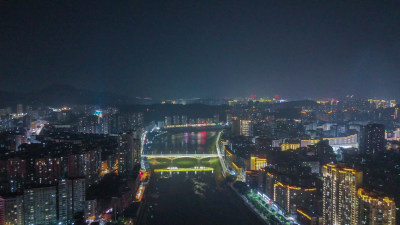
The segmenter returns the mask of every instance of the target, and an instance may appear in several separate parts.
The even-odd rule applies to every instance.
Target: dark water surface
[[[225,224],[246,224],[253,225],[263,224],[256,217],[225,184],[219,163],[217,158],[205,159],[200,160],[187,158],[173,160],[155,159],[150,160],[150,167],[160,169],[171,167],[185,168],[204,167],[213,168],[213,171],[192,172],[173,172],[153,173],[151,181],[148,188],[146,206],[148,208],[146,218],[146,224],[174,225],[187,224],[201,225],[210,224],[220,225]],[[151,149],[147,149],[147,154],[155,153],[153,154],[165,154],[170,151],[173,154],[206,154],[215,153],[215,143],[217,132],[213,131],[167,134],[157,137],[153,142]]]
[[[214,147],[215,143],[216,131],[198,131],[200,132],[195,132],[175,133],[162,135],[155,138],[151,147],[151,149],[147,149],[145,150],[147,154],[199,154],[216,153]]]

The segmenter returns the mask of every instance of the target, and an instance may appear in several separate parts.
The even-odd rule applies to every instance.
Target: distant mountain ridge
[[[0,91],[0,107],[8,106],[12,106],[20,103],[25,104],[37,105],[42,104],[55,106],[59,106],[67,104],[91,104],[108,105],[131,104],[138,103],[136,99],[108,92],[99,92],[81,89],[72,86],[60,84],[53,84],[53,85],[46,87],[42,89],[26,93],[14,92],[10,92]]]

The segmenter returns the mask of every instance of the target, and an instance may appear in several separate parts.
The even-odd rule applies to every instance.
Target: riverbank
[[[257,210],[251,202],[244,196],[237,191],[232,185],[233,184],[229,184],[230,189],[237,195],[237,197],[241,199],[244,205],[246,205],[261,221],[265,224],[267,225],[284,224],[277,221],[274,221],[269,218],[266,217]]]

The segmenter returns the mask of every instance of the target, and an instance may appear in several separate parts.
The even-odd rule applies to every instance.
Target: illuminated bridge
[[[173,160],[173,159],[182,158],[193,158],[198,159],[209,158],[218,157],[218,154],[155,154],[153,155],[142,155],[142,157],[145,157],[149,159],[156,158],[163,158]]]
[[[175,172],[213,172],[214,170],[213,168],[209,167],[202,167],[184,168],[173,167],[169,167],[165,169],[154,169],[154,171],[155,173],[170,172],[170,173]]]
[[[222,124],[216,123],[200,123],[198,124],[189,124],[171,125],[167,125],[162,128],[164,129],[181,128],[205,128],[209,127],[222,128],[226,125]]]

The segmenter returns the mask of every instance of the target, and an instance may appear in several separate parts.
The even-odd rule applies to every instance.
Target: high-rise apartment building
[[[6,204],[6,200],[0,196],[0,224],[5,224],[6,219],[5,212]]]
[[[24,224],[29,225],[40,224],[47,225],[52,225],[57,223],[57,191],[56,186],[50,186],[46,187],[43,187],[27,189],[24,190]]]
[[[24,183],[26,182],[27,175],[26,166],[26,160],[22,158],[18,157],[14,157],[7,160],[7,170],[8,178],[10,182],[10,191],[13,192],[17,192],[22,191]]]
[[[361,186],[363,178],[363,172],[354,169],[348,168],[341,164],[336,165],[334,164],[327,164],[323,166],[323,175],[324,179],[323,188],[323,224],[327,225],[342,224],[359,224],[359,201],[357,195],[357,189]]]
[[[232,117],[232,120],[231,131],[234,136],[239,136],[240,134],[240,122],[239,118],[235,117]]]
[[[280,182],[275,182],[273,192],[274,193],[273,197],[275,202],[279,204],[280,206],[284,208],[287,213],[292,215],[296,214],[298,208],[304,209],[310,206],[316,197],[316,188],[310,187],[306,187],[294,186]]]
[[[240,135],[242,136],[246,136],[248,137],[253,136],[253,130],[252,121],[250,120],[240,120]]]
[[[51,157],[45,157],[43,158],[39,158],[35,160],[35,177],[36,183],[41,184],[56,184],[62,175],[62,162],[61,158]]]
[[[10,195],[12,196],[8,196],[4,197],[5,203],[5,225],[22,225],[24,224],[23,215],[23,195]]]
[[[68,177],[76,178],[85,177],[86,179],[86,186],[90,186],[94,183],[97,182],[100,177],[101,163],[101,155],[100,151],[96,150],[90,150],[92,151],[87,151],[83,153],[70,155],[68,157],[68,161],[67,168],[68,172]]]
[[[86,200],[85,203],[85,218],[90,219],[95,218],[97,214],[97,201],[95,200]]]
[[[388,197],[383,196],[375,192],[366,190],[359,187],[357,194],[360,201],[360,219],[359,224],[380,225],[396,225],[396,208],[394,200]]]
[[[76,179],[61,180],[58,185],[58,220],[61,222],[69,223],[73,221],[74,215],[78,212],[84,212],[85,208],[85,178],[79,178]]]
[[[89,115],[91,116],[87,116],[80,119],[78,126],[78,131],[84,133],[96,133],[96,130],[98,122],[98,117],[94,115]]]
[[[118,171],[121,173],[127,172],[132,170],[135,164],[140,162],[140,139],[135,138],[135,135],[131,132],[126,132],[128,133],[121,134],[119,140],[119,150],[118,157],[119,155],[118,164]]]
[[[58,185],[58,213],[58,220],[61,221],[67,222],[73,218],[72,197],[72,185],[70,185],[70,180],[61,180]]]
[[[369,124],[364,127],[363,126],[361,137],[361,152],[368,155],[374,154],[385,149],[385,128],[383,124]]]

